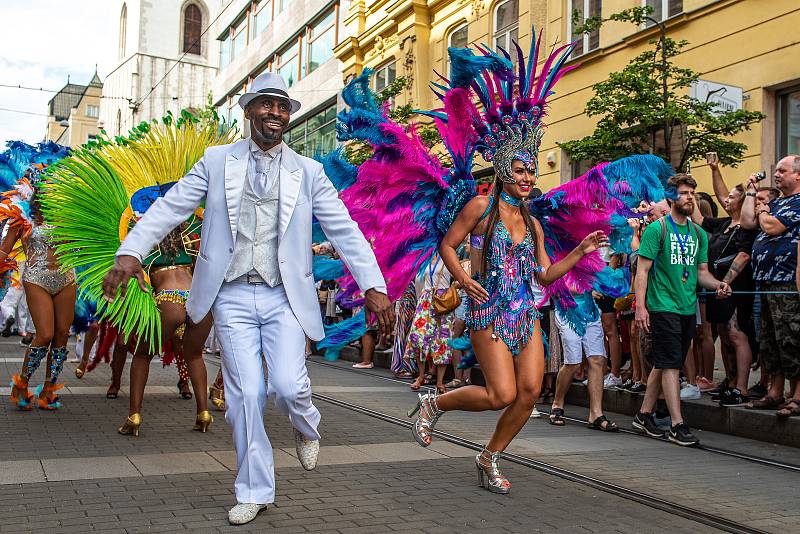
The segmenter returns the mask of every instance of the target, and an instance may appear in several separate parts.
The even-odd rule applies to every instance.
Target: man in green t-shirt
[[[673,425],[668,432],[668,439],[680,445],[695,445],[699,442],[683,419],[681,414],[679,378],[696,326],[697,286],[717,291],[718,297],[724,298],[730,295],[731,290],[727,283],[719,281],[709,272],[707,264],[707,237],[704,231],[688,219],[694,209],[696,182],[690,175],[678,174],[670,178],[667,189],[675,198],[670,201],[671,211],[667,216],[649,225],[643,233],[638,253],[639,257],[635,281],[636,305],[636,324],[643,332],[649,332],[655,341],[652,348],[653,370],[649,376],[645,396],[640,411],[634,418],[633,427],[653,437],[663,437],[664,433],[655,423],[652,412],[659,394],[663,392]]]

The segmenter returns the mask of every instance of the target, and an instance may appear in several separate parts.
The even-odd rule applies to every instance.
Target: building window
[[[86,112],[87,117],[94,118],[99,118],[100,111],[100,107],[95,105],[87,105]]]
[[[664,21],[683,12],[683,0],[644,0],[643,5],[652,8],[653,12],[650,16],[657,21]],[[646,21],[646,26],[652,26],[654,23],[650,21]]]
[[[576,44],[573,56],[578,56],[589,52],[599,48],[600,37],[598,29],[586,34],[579,34],[573,29],[577,25],[582,25],[589,18],[596,16],[600,16],[602,11],[601,0],[569,0],[568,33]]]
[[[318,154],[325,154],[333,150],[336,146],[335,124],[336,120],[336,106],[332,105],[327,108],[311,116],[289,129],[284,136],[287,145],[297,152],[308,157],[313,157]]]
[[[284,79],[284,80],[289,88],[298,80],[299,60],[299,49],[298,42],[294,42],[294,43],[279,53],[277,61],[277,71]]]
[[[247,20],[243,19],[232,31],[230,53],[230,62],[247,47]]]
[[[396,79],[396,62],[392,62],[375,70],[374,75],[374,91],[379,92],[385,89],[393,83]]]
[[[495,50],[502,48],[511,54],[512,61],[516,66],[517,56],[512,41],[518,41],[519,13],[518,0],[507,0],[496,5],[494,13],[494,27],[493,40]]]
[[[278,2],[278,12],[283,12],[289,4],[289,0],[277,0]]]
[[[229,34],[225,39],[221,41],[220,48],[220,69],[224,69],[231,61],[231,46],[232,42]]]
[[[448,36],[447,44],[448,48],[466,48],[468,44],[467,34],[468,36],[468,25],[465,23],[452,30]],[[449,53],[446,57],[448,78],[450,75],[450,60]]]
[[[125,57],[126,44],[127,22],[127,5],[123,4],[120,17],[119,40],[119,58],[121,59]]]
[[[252,36],[251,40],[265,30],[271,22],[273,18],[273,0],[263,0],[256,5],[253,18],[252,31]]]
[[[324,18],[312,26],[308,33],[308,53],[304,54],[303,63],[303,70],[301,77],[316,70],[318,67],[333,57],[333,49],[336,43],[336,23],[335,11],[330,11]]]
[[[184,10],[183,31],[183,53],[201,55],[202,16],[201,10],[197,5],[192,3],[187,5]]]
[[[783,158],[790,154],[800,154],[800,85],[777,94],[777,111],[776,115],[777,119],[778,133],[777,159]]]

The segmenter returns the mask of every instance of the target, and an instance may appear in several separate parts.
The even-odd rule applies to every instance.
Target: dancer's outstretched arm
[[[534,219],[534,224],[536,228],[536,259],[538,264],[543,269],[538,276],[538,280],[542,285],[547,286],[560,278],[575,266],[582,257],[602,247],[609,246],[609,241],[604,231],[600,230],[591,233],[585,237],[579,245],[572,250],[569,254],[559,261],[552,264],[545,250],[543,230],[538,220]]]

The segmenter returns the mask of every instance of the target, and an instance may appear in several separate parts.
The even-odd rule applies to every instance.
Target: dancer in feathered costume
[[[60,251],[66,264],[82,269],[79,282],[86,295],[98,302],[97,316],[107,320],[129,344],[134,357],[131,369],[131,390],[129,415],[119,433],[139,436],[140,414],[151,360],[156,353],[163,351],[165,364],[176,358],[180,376],[179,389],[184,398],[192,398],[188,387],[182,388],[190,377],[196,394],[197,414],[194,429],[205,432],[213,420],[207,408],[207,377],[202,355],[202,345],[210,328],[210,316],[200,323],[187,323],[185,305],[192,279],[192,267],[198,244],[201,210],[169,234],[143,262],[147,274],[136,283],[132,282],[113,303],[103,300],[102,279],[114,263],[115,253],[121,242],[147,209],[185,175],[208,147],[229,142],[236,133],[213,122],[201,126],[192,115],[185,112],[176,121],[170,114],[160,123],[142,124],[126,139],[102,140],[98,146],[81,149],[53,169],[43,203],[46,217],[56,228]]]
[[[435,423],[446,410],[504,410],[492,439],[476,459],[477,471],[488,490],[508,494],[511,485],[498,469],[497,458],[527,421],[541,386],[544,356],[537,304],[549,296],[577,331],[581,331],[587,312],[571,295],[595,289],[612,297],[628,290],[629,276],[607,269],[596,249],[610,244],[623,253],[629,240],[626,219],[635,200],[660,198],[671,169],[654,156],[642,156],[601,166],[533,201],[526,201],[538,175],[538,153],[547,101],[556,82],[575,66],[564,66],[574,45],[566,45],[552,52],[537,73],[538,42],[534,35],[528,64],[515,42],[518,71],[514,72],[509,52],[501,55],[479,46],[480,56],[467,49],[449,49],[452,77],[433,87],[444,108],[427,114],[434,119],[454,165],[447,170],[421,141],[413,126],[406,130],[388,119],[387,110],[377,107],[369,91],[369,72],[362,73],[345,88],[342,96],[351,109],[339,114],[338,139],[367,141],[375,153],[358,168],[347,162],[342,148],[322,159],[353,218],[374,248],[392,300],[398,299],[412,278],[428,265],[437,247],[448,269],[468,294],[467,322],[474,351],[487,381],[487,387],[469,386],[438,396],[424,394],[409,416],[420,411],[412,433],[421,446],[430,445]],[[496,179],[491,197],[477,197],[471,170],[476,151],[495,166]],[[335,349],[364,330],[363,315],[331,327],[320,346]],[[341,280],[340,304],[346,307],[360,302],[357,288],[346,271]],[[459,264],[455,249],[471,234],[472,278]],[[478,98],[484,111],[479,111],[473,99]]]
[[[27,302],[35,327],[36,335],[26,353],[20,373],[13,376],[11,399],[19,408],[32,410],[35,394],[29,391],[29,381],[43,360],[47,359],[46,382],[36,388],[37,404],[40,409],[55,410],[62,406],[56,391],[64,386],[58,380],[67,356],[67,342],[73,317],[76,291],[74,271],[63,267],[53,242],[51,226],[45,223],[41,212],[39,192],[43,172],[49,165],[68,155],[68,149],[53,143],[43,143],[35,147],[19,142],[9,143],[9,150],[2,159],[4,182],[16,175],[18,179],[13,190],[4,193],[0,213],[0,219],[9,227],[0,246],[0,254],[6,261],[17,240],[22,241],[26,257],[22,278]]]

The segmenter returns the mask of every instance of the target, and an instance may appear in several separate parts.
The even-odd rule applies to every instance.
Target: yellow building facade
[[[398,99],[398,103],[412,102],[416,108],[427,109],[438,106],[428,85],[435,78],[434,71],[447,74],[446,50],[449,44],[482,43],[506,46],[510,38],[517,39],[525,52],[530,45],[532,24],[541,32],[545,50],[572,40],[572,15],[576,10],[586,16],[597,14],[606,17],[625,8],[648,5],[654,8],[653,17],[665,24],[668,37],[690,43],[674,61],[678,66],[692,68],[712,88],[724,87],[730,105],[763,112],[767,119],[735,138],[749,147],[739,168],[722,170],[728,182],[742,181],[754,170],[771,170],[779,156],[800,152],[800,44],[793,29],[800,27],[800,5],[794,0],[428,0],[353,0],[345,21],[351,36],[334,50],[342,63],[345,80],[367,67],[375,70],[373,85],[378,90],[400,75],[410,77],[412,84]],[[555,143],[585,137],[593,132],[597,119],[583,114],[594,84],[607,79],[609,73],[621,70],[632,58],[652,46],[651,41],[659,37],[658,27],[608,21],[595,34],[578,36],[578,48],[570,63],[580,63],[580,68],[567,74],[558,84],[548,112],[547,129],[540,153],[540,187],[546,191],[579,171]],[[710,174],[704,162],[692,162],[692,171],[703,190],[711,191]]]
[[[87,86],[68,83],[48,102],[48,120],[46,130],[45,139],[70,147],[77,147],[94,139],[99,135],[101,127],[99,120],[103,85],[96,72]]]

